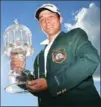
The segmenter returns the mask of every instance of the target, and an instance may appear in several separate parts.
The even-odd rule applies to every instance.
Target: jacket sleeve
[[[40,71],[39,66],[39,58],[40,54],[38,54],[35,59],[34,64],[33,68],[34,66],[34,70],[33,74],[35,78],[36,79],[41,78],[45,78],[45,75]],[[32,94],[39,97],[51,95],[50,94],[48,90],[43,90],[45,91],[35,92],[31,92]]]
[[[39,62],[40,58],[40,53],[36,56],[33,67],[34,69],[33,76],[34,74],[35,79],[41,78],[45,78],[45,77],[44,73],[41,72],[40,63],[39,65],[40,60]]]
[[[34,72],[33,70],[34,79],[37,79],[39,74],[38,67],[38,57],[40,56],[37,55],[34,62],[33,66]],[[39,93],[37,92],[29,92],[32,94],[36,96],[39,96]]]
[[[97,51],[92,45],[88,39],[87,35],[86,34],[83,30],[79,29],[78,28],[78,33],[76,34],[74,38],[77,38],[73,40],[75,41],[71,41],[73,42],[73,46],[75,46],[75,48],[73,50],[75,54],[75,59],[71,65],[70,65],[67,69],[66,64],[62,66],[63,67],[59,70],[62,72],[56,74],[52,77],[50,76],[47,81],[48,82],[48,86],[50,91],[53,96],[56,96],[61,94],[72,89],[78,85],[83,81],[86,79],[90,76],[92,76],[99,63],[99,57]],[[54,85],[54,89],[53,87]]]

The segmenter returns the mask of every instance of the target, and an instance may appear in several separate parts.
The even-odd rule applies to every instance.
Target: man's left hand
[[[47,89],[48,88],[47,84],[46,79],[42,78],[40,78],[35,80],[29,81],[28,81],[26,86],[29,91],[32,92],[39,92]]]

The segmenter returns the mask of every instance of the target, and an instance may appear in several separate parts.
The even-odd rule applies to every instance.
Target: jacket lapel
[[[39,67],[40,74],[40,77],[45,77],[44,66],[44,50],[42,50],[39,56],[39,65],[40,69]]]
[[[47,58],[47,75],[49,71],[50,73],[51,69],[51,65],[52,57],[52,52],[54,48],[55,46],[56,48],[56,43],[57,43],[59,39],[60,41],[61,36],[62,36],[66,33],[62,32],[56,37],[56,38],[53,43],[48,53]]]

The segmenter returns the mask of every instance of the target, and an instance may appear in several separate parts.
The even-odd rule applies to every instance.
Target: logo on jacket
[[[57,50],[53,51],[52,56],[52,58],[53,62],[58,63],[62,63],[66,58],[66,53],[64,49],[60,49],[62,50]]]

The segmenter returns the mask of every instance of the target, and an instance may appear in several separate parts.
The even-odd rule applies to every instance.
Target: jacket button
[[[57,95],[61,94],[61,91],[59,91],[58,90]]]
[[[64,89],[63,88],[62,93],[66,92],[66,89]]]

